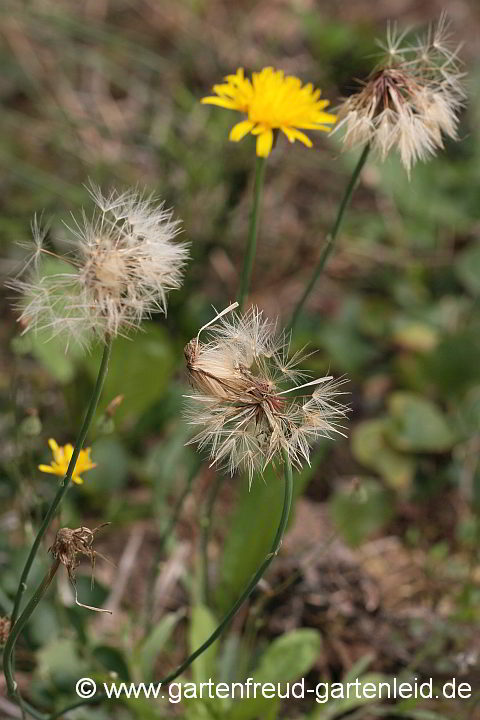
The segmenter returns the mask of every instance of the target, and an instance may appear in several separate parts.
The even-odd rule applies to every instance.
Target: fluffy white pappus
[[[186,363],[190,381],[197,393],[188,396],[189,402],[187,413],[189,423],[201,429],[190,442],[197,443],[200,449],[208,447],[212,464],[224,467],[232,474],[238,469],[247,471],[250,482],[256,472],[262,472],[270,462],[282,462],[282,454],[286,454],[294,467],[300,469],[304,463],[309,463],[311,446],[320,438],[344,434],[342,424],[348,409],[339,399],[345,379],[335,380],[330,376],[303,382],[308,375],[298,370],[298,365],[306,356],[303,351],[289,358],[289,338],[283,333],[256,308],[251,308],[246,314],[234,314],[227,319],[224,314],[235,308],[234,304],[215,317],[185,348]]]
[[[60,335],[68,343],[72,340],[86,346],[96,337],[101,339],[122,335],[139,328],[141,321],[156,312],[167,313],[167,293],[181,286],[183,268],[188,258],[187,244],[175,240],[180,228],[179,221],[154,196],[132,191],[121,193],[114,191],[104,196],[98,187],[92,186],[90,192],[97,208],[90,219],[83,213],[80,221],[72,216],[72,224],[66,225],[70,251],[61,256],[44,247],[45,236],[36,219],[32,225],[34,250],[20,275],[7,284],[21,294],[17,304],[21,312],[19,319],[25,330],[44,331],[52,336]]]
[[[344,128],[343,144],[347,148],[369,144],[383,161],[392,149],[396,149],[409,176],[414,164],[419,160],[425,160],[443,147],[443,135],[456,139],[460,111],[464,103],[465,93],[461,81],[465,74],[459,71],[461,66],[458,55],[460,46],[452,47],[446,15],[442,14],[438,23],[430,28],[424,36],[411,43],[404,42],[406,33],[399,33],[394,26],[388,26],[385,43],[379,42],[384,57],[368,78],[360,91],[345,99],[337,110],[339,119],[332,133]]]

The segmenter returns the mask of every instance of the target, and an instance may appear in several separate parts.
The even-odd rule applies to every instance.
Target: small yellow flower
[[[54,439],[49,439],[48,443],[52,451],[53,459],[50,465],[41,464],[37,467],[42,472],[54,474],[63,477],[66,475],[69,463],[72,457],[74,447],[70,443],[60,448]],[[87,448],[80,451],[72,476],[72,480],[77,484],[82,484],[83,480],[81,474],[96,467],[96,464],[91,461],[90,455],[91,449]]]
[[[205,97],[200,101],[205,104],[211,104],[245,113],[248,119],[239,122],[232,129],[229,137],[230,141],[238,142],[250,132],[257,136],[256,151],[257,156],[267,157],[272,149],[275,130],[281,130],[292,144],[297,139],[308,147],[312,147],[311,139],[300,130],[318,130],[330,132],[328,125],[334,125],[337,116],[323,111],[329,104],[329,100],[320,100],[321,90],[313,88],[311,82],[303,86],[297,77],[284,75],[283,71],[267,67],[258,72],[252,74],[252,80],[245,78],[243,68],[239,68],[235,75],[225,76],[226,83],[215,85],[213,89],[217,96]]]

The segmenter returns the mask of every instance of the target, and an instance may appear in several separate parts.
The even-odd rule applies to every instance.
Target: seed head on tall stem
[[[27,263],[24,273],[8,284],[20,293],[18,304],[21,314],[19,319],[26,329],[45,330],[53,336],[61,336],[67,343],[72,340],[88,345],[95,337],[105,340],[138,328],[142,319],[156,312],[167,312],[167,293],[181,285],[183,267],[188,257],[186,244],[174,240],[179,231],[179,223],[167,209],[152,196],[132,191],[121,193],[114,190],[106,196],[94,185],[90,192],[97,208],[91,218],[72,219],[72,224],[67,227],[72,251],[59,256],[45,247],[44,234],[35,220],[33,226],[34,252]],[[53,266],[52,255],[56,261],[63,260],[63,267]]]
[[[463,74],[460,70],[459,47],[452,49],[446,17],[443,13],[437,25],[430,27],[426,35],[411,43],[405,42],[405,33],[399,33],[394,26],[389,26],[385,42],[379,42],[384,57],[371,74],[360,91],[347,98],[338,109],[338,121],[334,133],[343,127],[345,131],[343,141],[347,148],[369,144],[383,161],[388,156],[391,150],[396,149],[408,174],[417,160],[425,160],[443,146],[443,134],[456,140],[459,113],[464,101],[465,95],[461,82]]]
[[[218,315],[206,341],[199,339],[206,327],[185,347],[185,356],[190,380],[197,393],[189,397],[191,404],[189,415],[190,423],[201,428],[192,441],[198,443],[200,448],[209,446],[212,463],[226,466],[232,474],[239,468],[246,470],[251,480],[255,471],[262,471],[270,461],[281,462],[282,455],[286,455],[290,463],[297,468],[309,461],[311,445],[319,438],[343,433],[341,423],[348,409],[338,400],[344,380],[335,380],[329,376],[305,382],[307,375],[297,368],[305,355],[299,352],[289,358],[289,338],[283,333],[277,331],[275,324],[264,318],[262,312],[254,307],[244,314],[234,314],[230,320],[224,317],[226,312],[234,308],[235,304]],[[300,391],[305,388],[314,389],[306,398]]]

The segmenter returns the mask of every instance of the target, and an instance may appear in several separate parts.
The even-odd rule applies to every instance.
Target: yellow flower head
[[[49,439],[48,443],[52,451],[53,459],[50,465],[46,465],[42,464],[37,467],[40,471],[64,477],[67,472],[68,466],[73,454],[73,447],[70,443],[60,448],[54,439]],[[82,484],[83,480],[81,474],[96,467],[96,464],[91,461],[90,455],[91,449],[87,448],[80,451],[72,476],[72,480],[77,484]]]
[[[205,97],[200,101],[205,104],[211,104],[245,113],[248,119],[238,123],[231,129],[229,140],[237,142],[250,132],[257,137],[256,152],[259,157],[267,157],[271,151],[274,139],[274,131],[281,130],[291,143],[298,139],[308,147],[312,147],[312,142],[302,130],[319,130],[329,132],[331,128],[326,126],[336,123],[336,116],[323,111],[329,104],[329,100],[320,100],[321,90],[313,88],[311,82],[303,86],[297,77],[284,75],[283,71],[268,67],[252,74],[252,81],[244,77],[244,68],[239,68],[235,75],[226,75],[226,82],[212,87],[217,96]]]

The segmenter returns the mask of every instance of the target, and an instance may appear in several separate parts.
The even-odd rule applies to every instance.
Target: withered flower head
[[[11,623],[10,619],[7,617],[0,617],[0,647],[4,646],[10,633]]]
[[[81,561],[78,556],[82,555],[90,559],[92,571],[92,588],[94,581],[94,574],[96,558],[98,556],[106,560],[106,558],[97,551],[93,549],[93,544],[97,531],[111,523],[104,523],[92,530],[83,526],[76,529],[64,528],[59,529],[56,535],[54,543],[49,549],[53,556],[57,560],[66,567],[69,579],[75,591],[75,603],[80,606],[92,610],[111,613],[110,611],[83,604],[78,600],[76,582],[75,572]]]
[[[236,302],[214,318],[185,348],[186,363],[191,383],[198,392],[190,397],[189,422],[202,430],[190,441],[198,443],[200,448],[209,445],[212,463],[226,466],[232,475],[237,468],[246,469],[251,480],[255,471],[262,471],[269,462],[282,459],[282,452],[286,453],[293,466],[300,468],[304,462],[309,462],[311,444],[320,437],[330,437],[335,433],[343,434],[339,423],[345,416],[347,408],[337,400],[344,380],[336,381],[330,376],[299,384],[307,376],[296,368],[305,355],[299,352],[289,359],[289,342],[284,333],[277,333],[275,324],[264,318],[262,312],[254,308],[244,314],[234,314],[230,321],[223,316],[237,306]],[[314,387],[313,392],[306,397],[298,392],[305,387]],[[199,335],[210,327],[208,340],[202,341]]]
[[[425,36],[410,44],[404,43],[405,33],[399,34],[394,27],[388,27],[386,43],[378,42],[384,53],[382,61],[371,74],[360,91],[346,99],[338,109],[338,122],[334,132],[344,126],[345,132],[343,140],[346,147],[352,147],[369,143],[383,161],[392,149],[396,149],[408,174],[417,160],[424,160],[438,149],[443,147],[442,133],[456,140],[459,111],[463,104],[465,94],[460,81],[462,77],[458,55],[459,47],[452,49],[446,17],[443,13],[436,27],[431,27]]]

